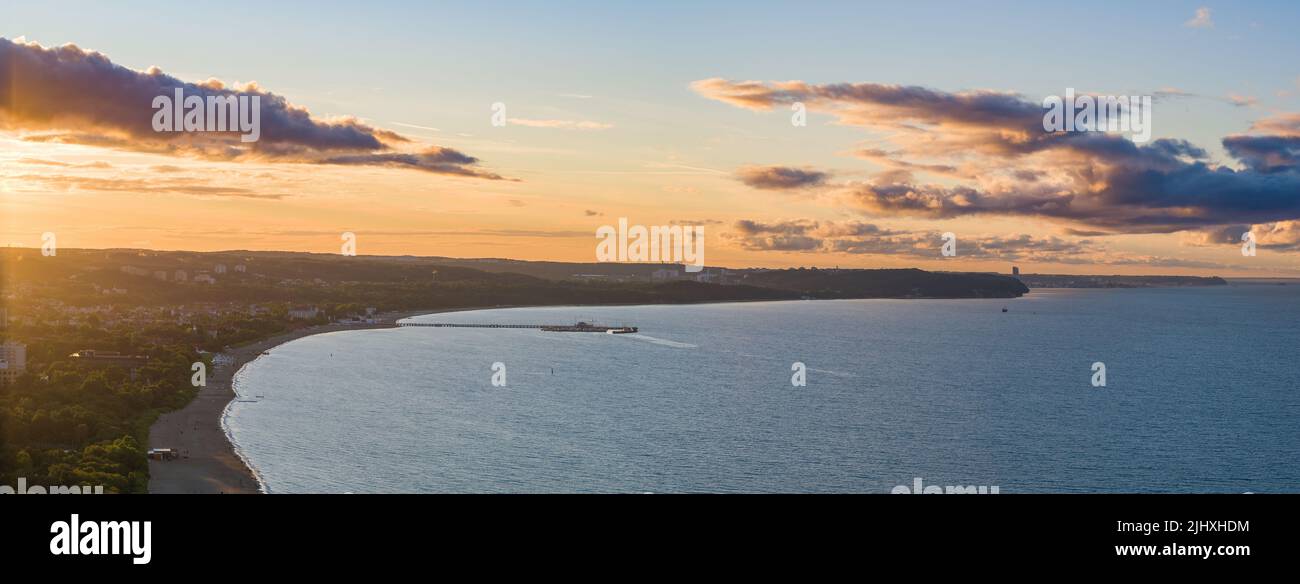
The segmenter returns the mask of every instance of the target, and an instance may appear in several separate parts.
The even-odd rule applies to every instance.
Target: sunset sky
[[[1300,3],[1221,3],[816,3],[510,3],[271,3],[0,2],[0,244],[39,248],[42,232],[54,232],[61,247],[339,252],[342,232],[356,233],[358,253],[594,261],[595,229],[626,216],[634,225],[705,224],[708,265],[890,267],[1006,272],[1013,263],[1028,273],[1300,275]],[[248,148],[222,135],[176,137],[151,131],[150,90],[177,85],[264,94],[263,140]],[[1153,141],[1138,145],[1116,135],[1046,134],[1041,128],[1042,99],[1071,89],[1081,93],[1153,96]],[[958,257],[940,257],[943,232],[957,234]],[[1255,233],[1259,255],[1242,257],[1240,235]],[[794,102],[807,105],[807,126],[790,124]],[[506,104],[506,127],[490,124],[495,102]]]

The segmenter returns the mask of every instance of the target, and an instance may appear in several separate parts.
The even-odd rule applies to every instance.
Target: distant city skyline
[[[1038,273],[1300,276],[1300,80],[1299,6],[1287,2],[1052,5],[956,3],[909,5],[731,3],[631,5],[524,3],[502,8],[378,1],[361,14],[344,5],[199,5],[6,3],[0,28],[0,245],[40,248],[44,232],[56,233],[59,247],[339,252],[343,233],[354,233],[357,255],[408,255],[595,262],[598,229],[626,218],[635,225],[703,225],[707,264],[737,267],[917,267],[930,270]],[[240,145],[238,136],[159,133],[149,127],[151,90],[176,84],[198,91],[233,91],[263,95],[261,141]],[[1043,98],[1072,93],[1152,97],[1151,141],[1136,143],[1112,134],[1049,134],[1040,127]],[[956,236],[956,255],[940,253],[947,232]],[[1254,238],[1256,255],[1243,255],[1243,236]]]

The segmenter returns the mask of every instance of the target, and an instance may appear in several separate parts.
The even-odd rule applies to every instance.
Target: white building
[[[164,270],[158,270],[153,272],[153,277],[156,279],[162,281],[167,281],[168,277],[168,273]]]
[[[227,265],[218,263],[214,268],[214,272],[217,274],[225,274],[227,271]]]
[[[184,282],[188,280],[188,275],[186,271],[182,270],[176,270],[174,274],[174,281],[180,282]]]
[[[216,280],[210,275],[205,273],[199,273],[193,278],[193,282],[200,283],[215,284]]]
[[[26,346],[21,343],[11,341],[0,344],[0,382],[11,383],[26,371]]]

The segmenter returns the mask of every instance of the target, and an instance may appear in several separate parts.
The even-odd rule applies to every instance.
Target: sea
[[[334,332],[293,340],[248,363],[236,376],[237,401],[231,403],[222,424],[270,493],[886,493],[932,486],[984,487],[1000,493],[1300,493],[1300,285],[1253,283],[1211,287],[1124,289],[1038,289],[1019,299],[871,299],[600,307],[583,306],[478,310],[417,316],[408,321],[483,324],[571,324],[577,321],[639,326],[640,333],[618,335],[497,328],[401,328]]]

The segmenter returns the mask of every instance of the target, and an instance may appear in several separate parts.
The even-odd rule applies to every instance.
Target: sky
[[[357,253],[595,261],[595,229],[624,217],[639,225],[703,224],[709,266],[919,267],[938,270],[1062,273],[1300,276],[1300,36],[1300,5],[1291,2],[889,3],[574,3],[282,2],[272,3],[0,2],[0,244],[37,248],[47,231],[64,247],[214,250],[289,250],[338,253],[343,232],[356,234]],[[148,92],[171,85],[265,96],[263,139],[249,147],[220,134],[180,136],[151,132]],[[1071,89],[1081,94],[1152,96],[1152,140],[1141,144],[1115,134],[1047,134],[1038,125],[1043,98]],[[1240,236],[1250,231],[1257,243],[1255,256],[1243,256]],[[956,236],[956,256],[942,256],[943,233]],[[492,125],[493,104],[504,104],[505,126]],[[806,108],[806,125],[791,124],[795,103]]]

